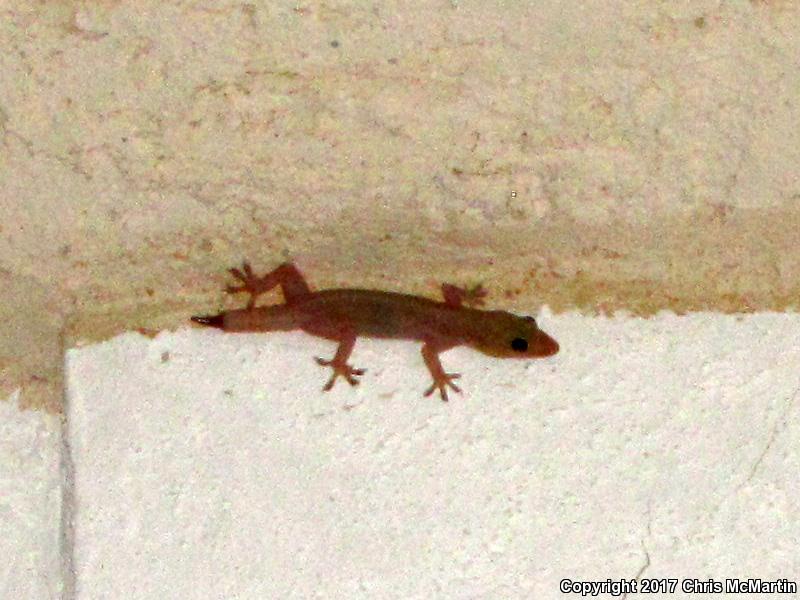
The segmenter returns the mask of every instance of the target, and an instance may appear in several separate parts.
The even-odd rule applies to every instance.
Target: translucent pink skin
[[[293,264],[286,263],[262,277],[256,277],[246,262],[242,269],[229,270],[242,284],[227,288],[230,293],[247,292],[250,296],[247,308],[223,312],[216,315],[192,317],[192,321],[231,332],[278,331],[299,330],[340,343],[332,360],[317,359],[318,364],[333,368],[333,374],[323,389],[329,390],[340,375],[353,386],[365,371],[346,364],[358,336],[367,337],[417,340],[423,342],[422,355],[434,382],[424,394],[429,395],[438,389],[443,400],[448,401],[447,388],[461,392],[453,381],[460,375],[443,371],[438,354],[459,345],[467,345],[487,355],[503,358],[538,358],[550,356],[560,351],[558,343],[539,328],[533,318],[519,316],[503,311],[487,311],[465,306],[482,304],[486,292],[480,287],[468,290],[447,284],[442,285],[444,301],[440,302],[412,295],[361,289],[335,289],[312,292],[302,275]],[[255,307],[255,298],[277,286],[282,287],[285,304]]]

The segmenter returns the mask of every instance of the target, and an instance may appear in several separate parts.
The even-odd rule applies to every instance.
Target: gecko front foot
[[[324,391],[329,391],[333,386],[337,378],[340,376],[344,377],[349,384],[353,386],[357,385],[359,381],[356,377],[364,374],[367,370],[352,367],[346,363],[333,360],[326,360],[316,356],[317,363],[323,366],[330,366],[333,370],[333,374],[323,388]]]
[[[460,378],[460,374],[456,373],[443,373],[441,378],[435,378],[433,383],[424,393],[425,397],[430,396],[434,390],[438,389],[440,393],[442,400],[448,402],[447,389],[445,388],[449,387],[456,392],[460,394],[461,390],[452,380]]]
[[[470,288],[464,288],[444,283],[441,287],[445,303],[452,308],[459,308],[463,305],[478,307],[484,305],[484,299],[488,294],[481,284],[476,285]]]
[[[480,283],[470,288],[463,290],[463,300],[465,304],[472,306],[484,306],[485,303],[484,299],[488,296],[488,292]]]

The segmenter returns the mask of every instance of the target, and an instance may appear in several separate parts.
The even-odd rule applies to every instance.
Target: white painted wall
[[[18,407],[19,392],[15,392],[6,402],[0,402],[0,597],[4,600],[43,600],[60,598],[63,590],[62,557],[63,538],[61,529],[62,517],[62,476],[60,467],[61,445],[61,418],[36,411],[20,411]]]
[[[544,314],[541,325],[559,340],[563,351],[554,358],[530,362],[500,361],[460,348],[444,355],[445,368],[462,372],[464,393],[447,404],[420,395],[430,382],[415,344],[362,340],[351,362],[370,369],[357,389],[340,382],[329,395],[319,392],[328,375],[311,357],[332,355],[333,345],[301,334],[239,335],[187,329],[149,339],[133,334],[68,353],[69,422],[74,465],[76,598],[558,598],[560,581],[647,577],[800,579],[799,411],[800,317],[787,315],[657,317],[651,320]]]

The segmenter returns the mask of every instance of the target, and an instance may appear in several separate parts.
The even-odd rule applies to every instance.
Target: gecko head
[[[491,311],[485,322],[481,324],[481,330],[475,337],[475,342],[471,344],[474,348],[487,355],[504,358],[534,358],[551,356],[559,352],[559,345],[555,340],[538,327],[534,318],[527,316],[519,316],[502,311]]]

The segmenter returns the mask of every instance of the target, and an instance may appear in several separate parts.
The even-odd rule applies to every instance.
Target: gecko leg
[[[434,390],[438,389],[443,401],[448,401],[447,391],[447,387],[449,387],[458,393],[462,393],[460,389],[452,380],[460,378],[460,374],[456,373],[446,373],[443,368],[439,359],[438,352],[445,350],[440,348],[434,348],[427,343],[423,345],[421,352],[426,365],[433,378],[433,384],[422,394],[427,397],[432,394]]]
[[[272,290],[275,286],[280,286],[286,303],[290,304],[299,297],[309,294],[311,291],[300,271],[292,263],[285,263],[261,277],[255,275],[249,263],[245,261],[242,266],[241,270],[237,268],[232,268],[228,270],[242,285],[227,286],[227,292],[232,294],[243,292],[250,294],[247,306],[248,310],[253,308],[258,296]]]
[[[356,336],[352,334],[347,334],[346,337],[341,338],[335,356],[330,360],[326,360],[316,356],[317,363],[323,366],[330,366],[333,370],[333,374],[323,388],[324,391],[329,391],[333,386],[337,378],[341,375],[352,386],[358,385],[359,381],[356,377],[364,374],[367,370],[352,367],[347,362],[355,344]]]
[[[444,303],[448,306],[454,308],[459,308],[464,304],[471,306],[480,306],[484,305],[484,298],[489,294],[480,284],[467,289],[444,283],[441,287]]]

